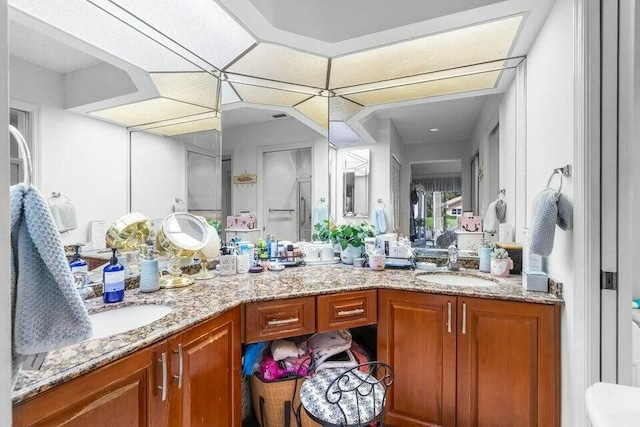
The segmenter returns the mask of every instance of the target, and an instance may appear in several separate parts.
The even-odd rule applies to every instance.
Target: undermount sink
[[[469,287],[480,287],[493,286],[497,284],[497,281],[490,279],[465,275],[461,275],[442,273],[427,273],[417,276],[418,279],[427,282],[445,285]]]
[[[172,308],[166,305],[146,304],[144,305],[135,305],[122,307],[92,314],[89,316],[93,326],[93,336],[89,339],[97,339],[129,331],[149,324],[164,317],[170,312]]]

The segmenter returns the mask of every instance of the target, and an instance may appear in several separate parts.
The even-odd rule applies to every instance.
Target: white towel
[[[77,223],[75,207],[67,200],[59,200],[57,197],[54,202],[50,203],[50,209],[53,220],[59,232],[62,233],[73,230],[78,228]]]
[[[83,341],[92,335],[92,325],[82,299],[77,292],[59,234],[55,227],[47,202],[34,187],[28,189],[23,183],[10,188],[11,244],[12,336],[12,371],[14,383],[21,364],[27,356],[41,354]]]
[[[484,218],[483,225],[483,232],[489,232],[494,233],[498,231],[499,226],[499,222],[496,213],[496,208],[497,200],[489,204]]]

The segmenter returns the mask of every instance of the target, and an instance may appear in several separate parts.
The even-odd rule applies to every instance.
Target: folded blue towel
[[[557,225],[563,230],[570,230],[573,226],[573,208],[571,203],[565,195],[551,188],[547,188],[536,196],[533,201],[529,248],[531,253],[543,256],[549,256],[553,249],[555,233],[555,226]]]
[[[384,209],[376,209],[374,214],[375,224],[376,229],[378,233],[378,234],[382,234],[386,232],[387,229],[386,218],[385,214]]]
[[[22,183],[10,188],[12,324],[13,334],[12,374],[14,383],[21,364],[27,356],[44,353],[80,342],[92,336],[92,325],[83,302],[76,290],[74,281],[64,251],[62,243],[47,202],[34,187],[28,188]]]
[[[329,213],[328,206],[325,204],[321,204],[315,206],[313,216],[314,224],[323,224],[324,221],[329,219]]]

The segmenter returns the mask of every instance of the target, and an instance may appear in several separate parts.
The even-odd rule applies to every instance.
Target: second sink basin
[[[164,317],[170,312],[172,308],[165,305],[145,304],[122,307],[92,314],[89,316],[93,326],[93,336],[89,339],[95,339],[102,338],[116,334],[126,332],[149,324]]]
[[[445,285],[469,287],[479,287],[494,286],[498,282],[491,279],[471,276],[467,275],[462,275],[443,273],[426,273],[417,276],[417,279],[427,282]]]

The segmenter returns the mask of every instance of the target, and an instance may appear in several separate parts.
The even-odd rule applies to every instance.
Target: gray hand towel
[[[500,199],[495,202],[496,217],[498,220],[500,224],[505,223],[506,219],[507,203]]]
[[[12,371],[14,383],[22,361],[26,356],[47,352],[80,342],[91,337],[92,325],[83,302],[77,292],[59,234],[55,226],[47,202],[34,187],[28,188],[21,183],[10,188],[11,240],[12,333]]]
[[[532,253],[543,256],[549,256],[553,249],[555,234],[555,226],[557,225],[564,230],[568,230],[572,228],[573,224],[573,210],[571,202],[562,194],[553,189],[548,188],[537,195],[534,199],[532,209],[532,216],[530,230],[530,238],[529,249]]]

